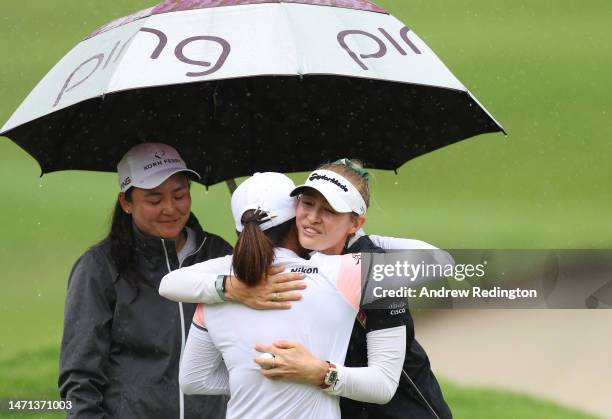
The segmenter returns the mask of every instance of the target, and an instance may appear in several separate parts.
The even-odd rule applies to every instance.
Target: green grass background
[[[412,161],[402,167],[398,174],[375,172],[372,184],[374,198],[366,227],[369,232],[424,239],[446,248],[612,248],[611,133],[612,4],[607,0],[527,0],[509,1],[387,0],[377,2],[402,20],[421,37],[506,128],[510,135],[482,135]],[[0,398],[56,398],[57,356],[61,333],[66,279],[73,262],[88,246],[105,236],[117,185],[112,174],[81,172],[54,173],[39,179],[40,169],[35,161],[5,137],[0,139],[0,230],[2,239],[0,246]],[[0,26],[0,124],[5,121],[38,81],[79,39],[101,24],[153,3],[139,0],[108,2],[92,0],[24,0],[3,5]],[[484,389],[470,389],[446,383],[444,390],[458,418],[579,418],[584,416],[526,397]],[[206,228],[232,241],[232,223],[229,208],[229,195],[224,184],[207,190],[197,185],[193,190],[194,210]]]

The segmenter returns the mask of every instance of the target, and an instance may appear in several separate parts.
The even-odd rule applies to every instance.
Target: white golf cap
[[[316,190],[322,194],[334,210],[340,213],[344,213],[353,212],[359,215],[365,214],[367,210],[365,202],[361,194],[351,182],[344,177],[332,171],[326,170],[316,170],[309,174],[305,183],[297,187],[291,192],[291,197],[303,193],[305,188],[311,188]]]
[[[263,173],[256,173],[239,185],[232,195],[231,202],[231,206],[237,232],[243,231],[242,218],[244,213],[249,210],[260,210],[268,215],[260,225],[261,230],[265,230],[277,226],[295,217],[297,201],[295,197],[291,197],[290,194],[295,187],[294,182],[289,178],[283,174],[274,172],[267,172]]]
[[[136,187],[144,189],[152,189],[157,187],[171,176],[180,172],[187,172],[193,175],[199,180],[201,176],[196,172],[187,168],[185,163],[177,151],[172,147],[166,144],[160,143],[142,143],[131,148],[123,157],[117,165],[118,179],[121,192],[124,192],[131,187]]]

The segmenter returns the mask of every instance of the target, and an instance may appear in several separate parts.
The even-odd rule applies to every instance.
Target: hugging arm
[[[372,235],[368,235],[371,241],[377,246],[383,249],[388,250],[401,250],[405,249],[428,250],[437,250],[438,248],[426,242],[414,239],[398,238],[387,236]]]
[[[405,355],[406,345],[406,326],[400,326],[391,328],[372,331],[367,334],[368,366],[357,368],[338,366],[338,384],[324,390],[328,393],[358,401],[381,404],[386,404],[392,399],[398,387]]]
[[[454,265],[455,263],[453,258],[449,253],[434,246],[429,243],[420,240],[373,235],[368,235],[371,241],[377,246],[385,250],[431,250],[432,255],[436,263],[443,265],[449,264]]]
[[[385,404],[390,401],[398,387],[406,351],[406,324],[401,316],[391,316],[391,310],[375,310],[369,323],[375,323],[377,330],[368,329],[367,338],[367,348],[368,362],[367,367],[351,367],[337,366],[338,374],[337,384],[324,390],[332,394],[364,402]],[[272,379],[283,379],[317,385],[321,385],[328,368],[324,361],[314,356],[303,346],[293,342],[281,341],[271,345],[258,345],[257,350],[261,352],[269,352],[275,355],[275,368],[267,370],[262,369],[262,374]],[[330,261],[330,257],[340,258],[337,269],[329,276],[335,278],[334,286],[347,302],[357,313],[361,297],[361,258],[359,254],[339,256],[327,256],[316,253],[311,259],[314,263],[319,262],[321,266]],[[269,361],[258,356],[255,361],[261,365],[267,365]]]
[[[172,271],[163,277],[159,289],[159,294],[168,299],[179,302],[215,304],[223,301],[216,289],[215,282],[219,274],[227,274],[231,265],[231,256],[225,256],[225,257],[213,259],[187,267],[182,268]]]
[[[398,387],[406,350],[406,327],[402,325],[395,327],[371,331],[367,335],[368,366],[356,368],[337,365],[338,375],[337,385],[322,390],[331,394],[351,399],[370,403],[385,404],[390,401]],[[322,384],[328,368],[328,364],[314,356],[302,345],[287,341],[280,341],[270,345],[258,345],[256,349],[261,352],[269,352],[275,355],[275,369],[261,369],[262,374],[271,379],[281,379],[289,381],[306,383],[318,386]],[[258,357],[255,361],[261,365],[268,365],[269,360]]]
[[[188,395],[196,394],[209,395],[229,395],[229,376],[228,371],[223,361],[221,353],[214,345],[207,330],[202,326],[192,323],[179,371],[179,383],[183,392]]]
[[[171,300],[183,302],[213,304],[224,302],[217,288],[218,275],[227,274],[231,271],[231,256],[215,259],[173,271],[162,278],[159,290],[160,295]],[[243,284],[234,276],[226,276],[224,299],[234,301],[255,309],[286,309],[290,308],[289,302],[299,300],[301,295],[292,291],[304,289],[307,285],[301,280],[305,275],[298,273],[292,273],[282,274],[283,267],[271,267],[266,278],[260,285],[249,287]]]

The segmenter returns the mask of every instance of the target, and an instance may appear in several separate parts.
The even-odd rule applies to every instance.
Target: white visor
[[[327,170],[317,170],[309,174],[305,183],[297,187],[291,192],[291,197],[302,193],[305,188],[311,188],[316,190],[322,194],[334,210],[340,213],[344,213],[353,212],[359,215],[365,214],[367,210],[365,202],[360,192],[356,189],[354,185],[344,177],[335,172]]]

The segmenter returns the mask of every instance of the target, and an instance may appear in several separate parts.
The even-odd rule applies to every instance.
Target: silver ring
[[[262,353],[260,356],[266,360],[265,363],[261,364],[261,368],[267,370],[272,369],[276,367],[275,359],[275,355],[271,353]],[[271,360],[270,359],[272,360],[272,365],[267,364],[267,360]]]
[[[271,299],[273,300],[271,301],[277,301],[278,299],[278,293],[274,292],[272,295]]]

